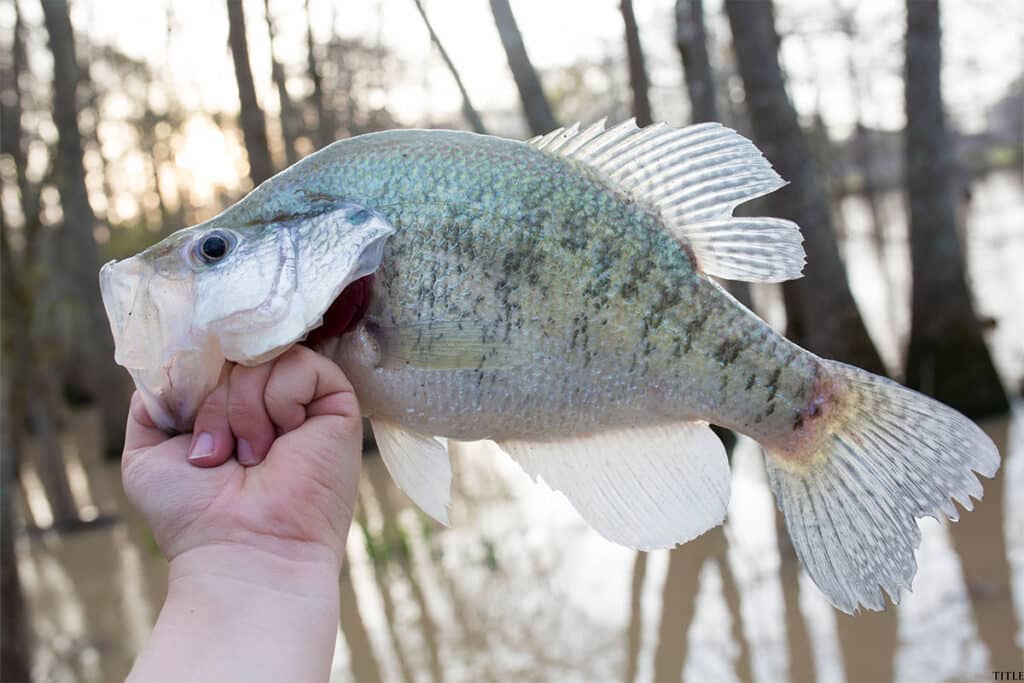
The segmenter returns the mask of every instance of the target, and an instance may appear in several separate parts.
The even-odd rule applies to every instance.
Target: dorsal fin
[[[659,122],[640,129],[632,119],[605,130],[604,119],[581,131],[579,124],[532,139],[527,143],[544,152],[580,163],[597,172],[607,183],[659,213],[669,232],[692,249],[702,272],[734,280],[777,282],[801,277],[805,257],[798,225],[785,219],[732,217],[735,206],[778,189],[786,184],[752,143],[735,131],[716,123],[704,123],[678,129]]]

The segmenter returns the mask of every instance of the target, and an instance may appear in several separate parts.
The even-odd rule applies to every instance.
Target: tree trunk
[[[645,581],[648,556],[647,551],[636,551],[631,579],[630,602],[630,619],[627,632],[627,649],[623,683],[634,683],[639,667],[639,657],[642,646],[642,637],[644,628],[643,619],[642,601],[643,586]]]
[[[1012,585],[1014,580],[1010,564],[1005,523],[1009,521],[1010,508],[1006,496],[1018,494],[1003,468],[994,479],[982,479],[983,497],[969,514],[963,515],[957,523],[948,526],[953,545],[960,563],[979,637],[988,649],[992,669],[1020,669],[1023,661],[1024,647],[1018,645]],[[1009,441],[1010,429],[1009,418],[989,422],[985,429],[1001,453],[1008,454],[1015,448]]]
[[[1007,397],[986,347],[966,283],[965,270],[957,234],[952,175],[954,159],[943,110],[940,79],[941,58],[939,8],[936,0],[907,0],[906,65],[905,69],[906,129],[906,171],[909,200],[912,285],[911,335],[906,367],[908,385],[926,393],[972,417],[1008,411]]]
[[[750,648],[744,631],[741,592],[729,561],[726,545],[718,562],[722,584],[723,597],[729,614],[732,639],[737,644],[737,652],[734,664],[736,677],[742,682],[753,682],[753,676],[751,665]]]
[[[507,56],[508,62],[517,86],[529,127],[534,135],[543,135],[557,128],[558,124],[552,112],[549,101],[544,92],[538,75],[528,56],[520,31],[508,0],[491,0],[490,4],[498,32]]]
[[[350,667],[353,679],[361,683],[375,683],[382,680],[379,666],[376,659],[368,632],[359,608],[358,601],[351,576],[349,558],[345,557],[340,576],[340,610],[339,625],[350,652]]]
[[[4,211],[0,209],[0,268],[3,321],[0,353],[6,370],[0,376],[0,510],[0,618],[0,681],[30,681],[31,649],[31,636],[27,611],[18,571],[15,544],[14,506],[11,501],[18,482],[18,447],[24,417],[15,397],[25,392],[14,390],[22,381],[25,368],[24,357],[27,350],[24,337],[20,335],[24,314],[16,293],[18,288],[6,236],[7,228]],[[11,92],[9,80],[16,72],[10,73],[4,70],[3,94]],[[7,98],[3,98],[4,115],[8,115]],[[20,20],[15,30],[20,31]]]
[[[703,15],[702,0],[676,0],[675,10],[676,26],[675,41],[681,56],[687,89],[691,106],[691,123],[720,121],[718,110],[713,73],[707,47],[707,38]]]
[[[704,22],[702,0],[677,0],[675,7],[676,30],[675,35],[676,44],[681,56],[684,75],[691,106],[691,123],[716,122],[721,120],[717,105],[715,82],[707,47],[707,35]],[[749,283],[737,281],[726,282],[727,289],[744,305],[751,307],[751,295]],[[731,451],[736,439],[734,435],[724,437],[725,430],[717,431],[726,446],[727,453]]]
[[[653,123],[651,107],[649,99],[649,84],[637,25],[633,8],[632,0],[620,0],[620,10],[623,17],[631,88],[633,95],[633,106],[632,110],[638,126],[645,126]]]
[[[487,132],[480,116],[472,104],[467,91],[456,68],[430,22],[423,5],[422,0],[413,0],[424,22],[432,41],[437,48],[442,58],[452,75],[461,94],[463,102],[462,110],[464,116],[475,132],[486,135]]]
[[[840,0],[833,0],[834,9],[839,16],[839,23],[847,44],[846,69],[853,97],[854,129],[851,141],[852,161],[859,170],[861,182],[857,190],[866,202],[869,213],[872,240],[885,288],[885,311],[887,324],[895,330],[895,317],[896,293],[886,260],[886,224],[881,205],[881,188],[875,173],[876,164],[868,129],[864,122],[862,103],[870,97],[855,56],[857,29],[855,12],[844,7]]]
[[[319,150],[334,141],[336,134],[334,119],[330,112],[326,109],[320,67],[316,55],[316,47],[312,31],[312,18],[310,13],[309,0],[305,0],[305,7],[307,22],[306,40],[307,44],[307,75],[311,82],[312,88],[310,96],[317,119],[314,137],[316,146]]]
[[[79,527],[81,522],[76,503],[70,487],[59,437],[59,425],[53,414],[57,411],[56,392],[46,385],[43,379],[44,386],[36,385],[29,399],[29,421],[37,443],[37,452],[36,469],[47,498],[53,519],[53,528],[60,530],[67,530]],[[42,373],[30,373],[29,381],[36,383],[40,382]]]
[[[779,573],[783,596],[783,605],[785,621],[785,637],[790,681],[814,681],[814,664],[808,625],[800,606],[800,563],[785,526],[784,519],[781,512],[773,506],[776,524],[777,546],[780,558]]]
[[[779,38],[775,30],[773,6],[770,1],[753,2],[726,0],[725,7],[732,30],[736,56],[746,95],[746,101],[756,143],[778,171],[790,184],[765,198],[765,204],[773,215],[793,220],[801,226],[808,259],[803,278],[783,284],[788,324],[787,336],[814,353],[857,365],[877,374],[885,374],[885,369],[863,323],[851,293],[835,239],[829,207],[811,154],[786,91],[778,57]]]
[[[3,80],[0,84],[0,153],[10,155],[14,163],[26,232],[38,221],[39,204],[38,187],[33,186],[27,175],[27,146],[21,126],[22,107],[19,81],[28,70],[27,56],[23,35],[24,25],[21,17],[19,4],[15,3],[15,22],[11,63],[11,69],[3,71]]]
[[[723,527],[719,526],[678,547],[671,550],[662,599],[662,612],[654,658],[654,681],[681,681],[688,653],[688,633],[696,611],[696,603],[700,585],[700,573],[706,560],[723,555],[725,550],[725,541]]]
[[[105,449],[108,453],[119,453],[122,448],[127,401],[125,378],[114,362],[114,349],[98,286],[99,255],[93,232],[96,221],[87,193],[81,136],[77,117],[76,86],[79,81],[73,32],[66,0],[41,0],[53,61],[53,121],[59,133],[55,163],[56,179],[60,195],[64,228],[61,242],[70,281],[75,290],[77,329],[75,344],[81,356],[74,363],[81,370],[88,396],[98,401],[103,418]]]
[[[274,170],[270,155],[264,114],[258,103],[249,59],[244,14],[241,0],[227,0],[227,6],[229,25],[229,39],[240,104],[239,121],[242,130],[249,163],[249,173],[254,185],[258,185],[273,175]]]
[[[10,444],[11,438],[5,423],[3,439],[6,443],[0,446],[3,471],[0,475],[2,483],[0,490],[0,612],[3,637],[0,641],[0,681],[29,681],[31,666],[31,638],[28,615],[19,577],[15,550],[14,523],[11,496],[14,489],[13,470],[9,461],[14,457]]]
[[[294,103],[287,90],[286,77],[283,66],[275,56],[274,48],[275,30],[270,8],[270,0],[264,0],[265,14],[269,39],[272,76],[278,94],[280,110],[280,122],[285,151],[286,161],[289,166],[297,162],[299,157],[296,145],[296,140],[298,136],[298,118]]]

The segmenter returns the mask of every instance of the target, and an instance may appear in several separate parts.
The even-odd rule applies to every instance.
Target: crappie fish
[[[278,174],[219,216],[176,233],[132,258],[104,265],[100,279],[120,363],[130,370],[153,418],[167,430],[187,431],[225,362],[259,364],[304,339],[341,364],[369,418],[382,456],[396,483],[426,512],[447,523],[451,470],[444,440],[493,439],[530,474],[564,493],[585,520],[609,540],[638,549],[672,547],[723,522],[731,484],[727,456],[709,422],[746,434],[763,446],[771,485],[802,564],[830,601],[843,611],[884,608],[883,590],[895,601],[914,576],[919,516],[958,518],[953,499],[968,509],[983,490],[974,472],[994,477],[1000,454],[977,426],[947,406],[857,368],[817,357],[788,341],[729,295],[712,277],[772,283],[801,276],[804,258],[798,226],[782,219],[733,217],[734,207],[785,184],[750,141],[715,123],[677,129],[661,124],[639,128],[631,121],[612,127],[568,128],[525,142],[453,131],[385,131],[337,142]]]

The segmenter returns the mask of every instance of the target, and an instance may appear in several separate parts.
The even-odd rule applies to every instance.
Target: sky
[[[776,0],[778,28],[783,35],[782,57],[794,103],[805,117],[818,104],[833,133],[842,137],[850,128],[858,107],[868,126],[897,130],[903,126],[902,42],[904,27],[902,3],[895,0]],[[217,0],[72,0],[72,17],[76,30],[154,66],[187,109],[234,113],[238,108],[233,69],[228,47],[225,3]],[[384,96],[388,108],[404,126],[428,120],[458,120],[460,97],[452,79],[436,53],[412,0],[310,0],[316,40],[326,43],[331,31],[387,45],[407,67],[405,79],[390,84]],[[983,126],[986,105],[997,99],[1024,67],[1024,14],[1017,3],[998,0],[943,0],[942,4],[944,37],[944,94],[948,109],[960,125],[969,130]],[[584,60],[600,61],[614,55],[623,61],[622,22],[617,0],[513,0],[512,4],[532,60],[542,73]],[[517,111],[518,97],[486,0],[423,0],[478,110]],[[685,125],[687,112],[679,58],[673,42],[673,0],[634,0],[651,79],[655,118]],[[207,121],[191,122],[176,160],[195,176],[197,192],[229,181],[245,165],[238,149]],[[289,85],[301,90],[305,48],[304,0],[270,0],[276,31],[275,52],[295,77]],[[261,103],[269,113],[277,111],[277,98],[272,86],[263,0],[244,0],[252,66]],[[850,43],[831,26],[836,7],[852,8],[859,33],[852,53],[865,77],[860,99],[846,77]],[[704,0],[710,31],[722,46],[728,43],[728,25],[718,0]],[[42,23],[37,4],[21,1],[28,22]],[[524,134],[523,124],[509,130],[506,116],[494,128],[506,135]],[[48,57],[40,44],[34,68],[48,69]],[[712,62],[724,60],[725,54],[715,53]],[[168,39],[168,7],[173,28]],[[0,10],[3,25],[12,23]]]
[[[871,101],[865,103],[865,115],[886,127],[898,127],[902,121],[901,46],[903,27],[902,3],[885,0],[777,0],[778,20],[783,34],[796,29],[802,36],[783,42],[783,57],[799,107],[808,109],[814,97],[806,83],[816,76],[823,87],[822,100],[829,122],[843,129],[851,122],[851,94],[844,77],[847,41],[829,27],[833,6],[853,7],[861,34],[856,50],[864,70],[871,73]],[[215,0],[178,0],[170,4],[176,32],[168,49],[166,3],[134,0],[74,0],[75,26],[133,56],[163,65],[171,54],[169,76],[184,87],[178,94],[210,110],[237,110],[224,4]],[[942,3],[945,56],[944,85],[949,106],[970,111],[978,101],[993,100],[1024,66],[1024,11],[1014,4],[992,0],[946,0]],[[332,26],[339,34],[383,41],[411,64],[424,64],[430,95],[424,94],[420,85],[395,88],[389,103],[404,120],[416,120],[425,110],[458,111],[459,101],[453,82],[430,46],[429,38],[411,0],[311,0],[316,39],[326,41]],[[621,50],[622,23],[617,0],[516,0],[512,3],[532,60],[541,71],[588,59],[602,59],[612,50]],[[463,77],[478,109],[514,108],[516,94],[486,0],[425,0],[431,19]],[[672,37],[672,0],[635,0],[635,5],[655,87],[678,88],[681,77]],[[300,68],[305,57],[303,0],[274,0],[269,4],[279,33],[275,47],[282,61]],[[245,0],[252,63],[263,101],[273,110],[263,0]],[[724,37],[729,29],[721,13],[721,0],[707,0],[705,9],[714,32]]]

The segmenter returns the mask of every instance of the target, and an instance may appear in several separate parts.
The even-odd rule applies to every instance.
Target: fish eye
[[[209,264],[214,263],[224,258],[228,253],[233,245],[234,241],[233,236],[226,232],[219,230],[215,230],[202,237],[197,243],[195,249],[197,255],[202,262]]]

